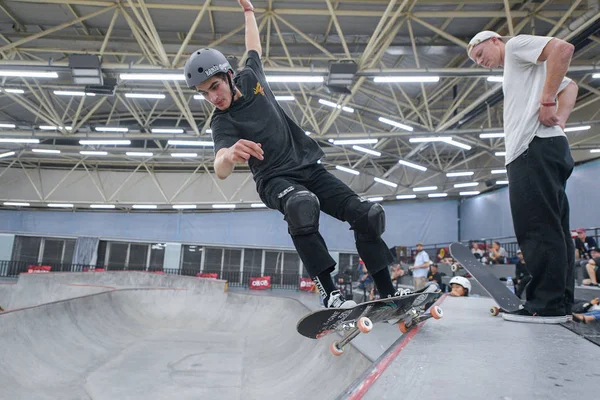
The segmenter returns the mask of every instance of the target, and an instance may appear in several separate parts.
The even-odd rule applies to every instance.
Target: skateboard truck
[[[330,350],[333,355],[338,356],[343,355],[343,347],[351,341],[361,333],[368,333],[372,330],[373,324],[368,317],[362,317],[355,322],[346,325],[349,325],[347,326],[342,325],[342,329],[347,330],[351,330],[344,337],[342,340],[332,342],[330,346]]]
[[[403,320],[399,322],[398,326],[401,333],[405,333],[414,325],[426,320],[430,318],[439,319],[443,317],[443,311],[440,306],[435,306],[431,308],[430,313],[423,314],[419,314],[414,308],[408,313],[412,315],[409,321]]]

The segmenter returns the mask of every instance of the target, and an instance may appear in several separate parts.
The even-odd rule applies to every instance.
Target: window
[[[205,248],[206,253],[205,256],[203,272],[206,273],[217,273],[221,278],[221,268],[223,252],[223,249],[219,248]]]
[[[223,272],[220,278],[227,280],[231,283],[240,283],[241,257],[242,251],[238,249],[223,249]]]
[[[127,270],[146,270],[148,259],[148,252],[149,246],[146,244],[134,244],[130,244],[129,255],[127,266]]]
[[[244,275],[254,277],[259,276],[261,271],[262,257],[262,250],[254,249],[244,249],[244,262],[243,267]]]
[[[182,273],[185,275],[195,275],[200,272],[201,268],[203,249],[202,247],[194,245],[183,245],[182,248]]]
[[[100,241],[98,247],[96,265],[98,267],[105,267],[106,255],[108,242],[104,241]]]
[[[266,251],[265,252],[264,277],[265,276],[280,274],[282,269],[282,252]]]
[[[33,263],[37,263],[39,258],[39,254],[41,246],[42,238],[36,237],[16,236],[13,248],[12,260],[17,261]]]
[[[49,238],[35,237],[17,236],[13,248],[12,260],[35,264],[45,264],[52,265],[57,267],[61,264],[66,264],[67,271],[70,270],[70,265],[72,261],[76,240],[72,239]],[[55,270],[66,270],[61,268]]]
[[[164,262],[165,248],[166,245],[164,244],[152,244],[151,247],[149,270],[155,271],[158,270],[162,270]]]
[[[298,274],[299,271],[300,259],[298,254],[294,252],[284,252],[283,268],[283,272],[287,275],[288,274]]]
[[[44,240],[42,260],[42,264],[59,264],[62,262],[64,242],[65,241],[59,240],[46,239]]]
[[[126,268],[128,248],[129,247],[128,243],[112,242],[109,243],[109,247],[108,254],[109,252],[108,267],[112,270],[123,270]]]

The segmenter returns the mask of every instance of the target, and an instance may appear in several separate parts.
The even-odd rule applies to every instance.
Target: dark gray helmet
[[[184,73],[187,84],[189,88],[193,89],[199,84],[205,81],[216,74],[222,72],[227,74],[230,69],[233,73],[233,69],[224,55],[216,49],[205,48],[194,51],[184,66]]]

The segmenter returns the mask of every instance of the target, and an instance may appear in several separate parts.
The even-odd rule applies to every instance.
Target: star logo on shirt
[[[254,89],[254,94],[256,95],[260,93],[260,94],[264,96],[264,88],[261,86],[260,82],[257,82],[256,87]]]

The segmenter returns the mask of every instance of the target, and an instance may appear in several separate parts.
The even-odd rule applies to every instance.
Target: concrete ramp
[[[297,334],[294,327],[299,318],[307,312],[307,308],[294,299],[226,293],[223,282],[174,277],[187,280],[181,287],[153,288],[119,289],[0,314],[0,369],[0,386],[3,398],[12,399],[150,399],[279,399],[334,398],[369,366],[370,362],[356,350],[350,349],[340,358],[332,357],[328,351],[329,340],[309,340]],[[38,284],[47,277],[59,285],[82,284],[84,275],[98,279],[99,274],[51,274],[30,279]],[[103,278],[93,284],[107,286],[118,283],[114,274],[102,274]],[[166,279],[170,277],[158,276],[139,279]]]

